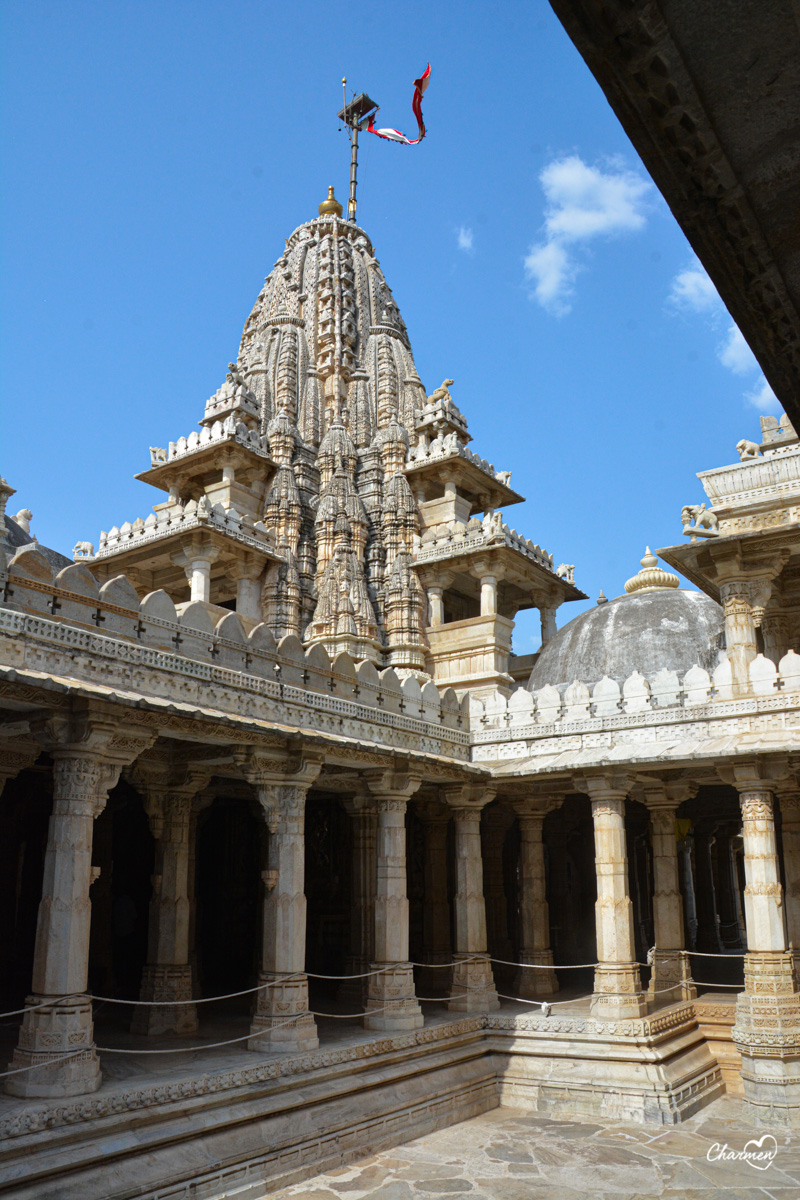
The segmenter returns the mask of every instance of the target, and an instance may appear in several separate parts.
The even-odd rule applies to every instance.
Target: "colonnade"
[[[198,796],[208,782],[211,770],[138,757],[154,739],[144,731],[119,732],[92,722],[82,739],[65,729],[51,745],[54,796],[37,930],[32,987],[6,1084],[8,1092],[28,1096],[68,1096],[94,1090],[100,1080],[87,987],[93,823],[124,767],[142,794],[156,845],[148,953],[132,1030],[141,1034],[193,1033],[198,1027],[191,966],[191,843]],[[638,782],[624,772],[606,771],[575,776],[570,786],[589,797],[594,832],[596,961],[590,1011],[598,1020],[636,1019],[656,1005],[695,997],[685,942],[678,808],[696,790],[687,781]],[[747,941],[744,991],[738,999],[735,1037],[755,1084],[786,1088],[786,1049],[800,1048],[800,1014],[794,946],[800,948],[800,792],[746,764],[728,769],[723,777],[739,791],[746,881],[744,900]],[[406,839],[406,810],[419,792],[423,777],[408,770],[373,769],[362,772],[356,792],[344,800],[353,827],[350,947],[344,996],[364,1008],[363,1025],[372,1031],[413,1031],[424,1024],[410,955]],[[306,971],[305,810],[308,793],[320,780],[323,759],[308,755],[293,759],[244,749],[233,754],[238,775],[249,783],[269,832],[258,986],[247,1047],[254,1051],[307,1051],[319,1045]],[[487,872],[481,837],[481,815],[496,793],[483,783],[426,790],[415,808],[425,829],[423,942],[425,961],[417,987],[445,986],[451,1012],[490,1012],[500,1006],[488,951],[486,893],[497,885],[498,838],[487,837],[487,851],[496,866]],[[514,995],[543,1001],[559,991],[550,940],[543,831],[546,815],[561,803],[557,797],[515,796],[505,808],[518,823],[517,907],[520,933]],[[626,843],[625,804],[633,791],[648,809],[651,825],[655,943],[649,988],[645,991],[636,952]],[[776,795],[782,810],[784,893],[775,824]],[[453,888],[447,893],[447,826],[453,827]],[[775,1083],[775,1046],[781,1046],[782,1082]]]

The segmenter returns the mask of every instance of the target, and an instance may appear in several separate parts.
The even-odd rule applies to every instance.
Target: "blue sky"
[[[330,182],[346,194],[349,150],[336,122],[343,76],[381,103],[380,123],[413,133],[412,82],[430,59],[433,77],[423,105],[429,137],[413,149],[367,138],[361,157],[359,211],[407,324],[420,374],[429,391],[449,375],[480,454],[507,470],[527,502],[505,512],[506,521],[575,567],[576,582],[592,597],[619,595],[645,549],[680,541],[680,507],[704,498],[694,472],[734,461],[739,438],[759,439],[759,412],[778,411],[750,354],[604,98],[546,1],[374,4],[357,9],[303,0],[291,5],[245,1],[0,0],[4,244],[0,317],[3,452],[0,471],[17,490],[9,511],[28,506],[38,539],[61,550],[147,512],[158,497],[131,477],[149,464],[148,448],[190,433],[236,350],[244,321],[289,232],[313,215]],[[525,654],[539,641],[535,619],[522,615],[514,647]],[[559,612],[559,625],[580,610],[572,604]]]

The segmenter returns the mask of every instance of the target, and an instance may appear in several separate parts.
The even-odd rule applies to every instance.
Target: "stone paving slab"
[[[668,1197],[683,1200],[800,1200],[800,1133],[754,1126],[740,1100],[724,1097],[675,1128],[610,1121],[553,1118],[506,1106],[401,1146],[268,1194],[271,1200],[642,1200],[646,1197]],[[716,1142],[738,1152],[767,1134],[763,1147],[776,1147],[774,1159],[764,1170],[745,1161],[709,1161],[708,1153]]]

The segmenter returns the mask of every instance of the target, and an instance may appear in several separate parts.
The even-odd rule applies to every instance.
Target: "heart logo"
[[[743,1155],[747,1164],[756,1169],[765,1170],[769,1168],[777,1154],[777,1142],[773,1135],[766,1133],[758,1141],[751,1139],[744,1147]]]

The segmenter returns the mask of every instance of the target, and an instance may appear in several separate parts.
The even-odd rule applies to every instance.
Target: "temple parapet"
[[[153,591],[140,602],[135,587],[122,575],[101,584],[83,562],[70,565],[56,574],[34,544],[21,548],[0,571],[0,659],[4,665],[23,669],[29,649],[40,664],[50,652],[61,661],[65,646],[70,646],[70,678],[128,689],[131,669],[137,669],[137,688],[141,694],[187,701],[187,680],[198,681],[200,705],[240,713],[254,711],[247,695],[270,698],[288,711],[270,711],[270,719],[289,720],[291,724],[337,729],[345,719],[400,730],[417,745],[461,758],[467,755],[466,713],[451,688],[441,693],[431,681],[422,686],[413,675],[401,680],[391,667],[379,672],[368,660],[357,665],[346,653],[332,660],[320,644],[306,650],[296,636],[288,635],[277,642],[263,622],[248,632],[237,614],[229,611],[215,622],[208,606],[195,602],[177,608],[164,591]]]
[[[562,689],[549,685],[532,693],[521,686],[507,698],[500,690],[480,700],[472,697],[469,705],[473,728],[498,729],[534,722],[547,725],[559,722],[572,722],[679,707],[692,710],[701,705],[729,702],[747,695],[751,697],[772,696],[785,692],[800,693],[800,655],[791,650],[777,664],[760,654],[748,666],[749,686],[745,693],[734,691],[730,661],[724,659],[712,673],[697,665],[680,677],[674,670],[662,669],[649,680],[636,670],[621,685],[607,676],[592,685],[577,680]]]

